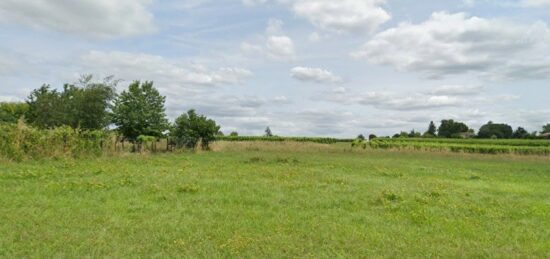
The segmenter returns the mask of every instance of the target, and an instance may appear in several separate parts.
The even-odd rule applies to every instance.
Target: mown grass
[[[331,145],[284,143],[222,143],[215,143],[214,152],[170,154],[145,156],[141,155],[81,160],[67,160],[0,164],[0,256],[8,258],[35,257],[246,257],[250,258],[407,257],[488,257],[499,258],[550,257],[550,159],[543,157],[497,156],[444,153],[401,152],[373,150],[351,151],[347,145]]]

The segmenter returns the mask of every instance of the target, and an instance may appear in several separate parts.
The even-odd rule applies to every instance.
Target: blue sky
[[[167,98],[167,113],[172,118],[191,108],[216,119],[226,133],[235,130],[243,134],[262,134],[267,125],[278,135],[336,136],[349,137],[362,133],[388,135],[403,130],[425,131],[429,122],[450,118],[462,121],[476,128],[489,121],[510,123],[514,127],[522,126],[533,132],[550,121],[550,0],[450,0],[424,1],[402,0],[166,0],[89,0],[67,1],[39,0],[0,0],[0,101],[23,101],[31,90],[45,83],[59,88],[63,83],[76,81],[80,74],[93,73],[99,78],[109,75],[125,80],[118,86],[122,90],[133,80],[151,80]]]

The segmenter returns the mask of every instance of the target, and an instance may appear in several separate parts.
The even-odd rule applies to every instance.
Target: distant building
[[[544,133],[540,135],[541,138],[550,139],[550,132],[546,133]]]

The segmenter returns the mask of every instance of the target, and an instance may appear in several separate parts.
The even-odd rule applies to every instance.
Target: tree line
[[[427,130],[423,133],[413,130],[409,132],[401,132],[393,135],[393,138],[418,138],[422,137],[427,138],[433,138],[437,137],[442,138],[470,138],[493,139],[523,139],[548,138],[550,133],[550,123],[543,126],[541,132],[528,132],[524,127],[519,127],[514,130],[512,126],[504,123],[495,123],[491,121],[481,126],[476,135],[476,131],[465,124],[465,123],[450,119],[448,120],[442,120],[438,128],[432,120],[430,123]],[[377,136],[371,135],[370,138],[374,138]]]
[[[223,135],[220,131],[220,127],[215,121],[204,116],[192,109],[182,114],[173,123],[168,120],[165,110],[166,97],[161,95],[151,82],[133,81],[122,93],[117,93],[116,88],[120,81],[111,76],[97,82],[90,74],[82,77],[75,83],[63,85],[61,90],[54,89],[49,85],[44,85],[32,91],[25,102],[19,103],[0,103],[0,122],[7,123],[17,123],[21,118],[27,124],[40,129],[51,129],[63,126],[69,126],[74,129],[93,131],[114,129],[123,139],[134,143],[157,138],[170,137],[174,144],[183,147],[195,147],[200,144],[201,148],[208,149],[209,143],[215,140],[216,135]],[[513,138],[524,139],[541,137],[547,137],[550,133],[550,123],[545,125],[540,132],[529,132],[522,127],[515,129],[506,124],[489,122],[481,127],[477,133],[463,122],[455,121],[450,119],[441,121],[438,128],[432,120],[424,133],[414,131],[397,133],[392,137],[463,138],[491,138],[506,139]],[[265,131],[265,136],[270,137],[274,136],[271,130],[268,126]],[[238,132],[231,132],[230,136],[238,136]],[[377,138],[372,133],[368,139]],[[366,139],[361,134],[359,139]]]
[[[116,91],[116,87],[119,81],[109,77],[99,82],[94,80],[92,76],[83,76],[77,83],[65,84],[61,90],[54,89],[49,85],[44,85],[32,91],[24,103],[0,103],[0,122],[9,123],[16,123],[21,120],[34,127],[41,129],[51,129],[63,126],[69,126],[75,129],[89,131],[114,129],[124,140],[135,143],[146,140],[168,137],[178,146],[195,147],[200,144],[201,148],[208,149],[209,143],[214,140],[220,129],[215,121],[197,113],[192,109],[182,114],[172,123],[168,120],[165,110],[166,97],[161,95],[151,82],[134,81],[123,91],[119,95]]]

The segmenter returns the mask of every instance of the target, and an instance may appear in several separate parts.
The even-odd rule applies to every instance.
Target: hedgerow
[[[427,139],[405,138],[390,139],[386,138],[380,138],[371,140],[369,143],[372,148],[389,149],[411,149],[418,150],[441,151],[446,151],[470,153],[495,154],[510,154],[533,155],[550,155],[550,141],[544,140],[491,140],[469,139]]]
[[[284,141],[305,142],[309,142],[325,144],[332,144],[340,142],[345,142],[350,143],[354,141],[354,139],[340,139],[336,138],[316,137],[284,137],[274,136],[270,137],[264,136],[217,136],[215,141],[237,141],[241,142],[252,141],[280,142]]]
[[[67,157],[96,156],[101,155],[103,151],[110,143],[110,138],[109,134],[103,131],[86,131],[72,128],[68,126],[59,127],[54,129],[39,129],[25,125],[22,121],[17,124],[0,124],[0,157],[6,159],[18,161],[27,159],[50,158]]]

